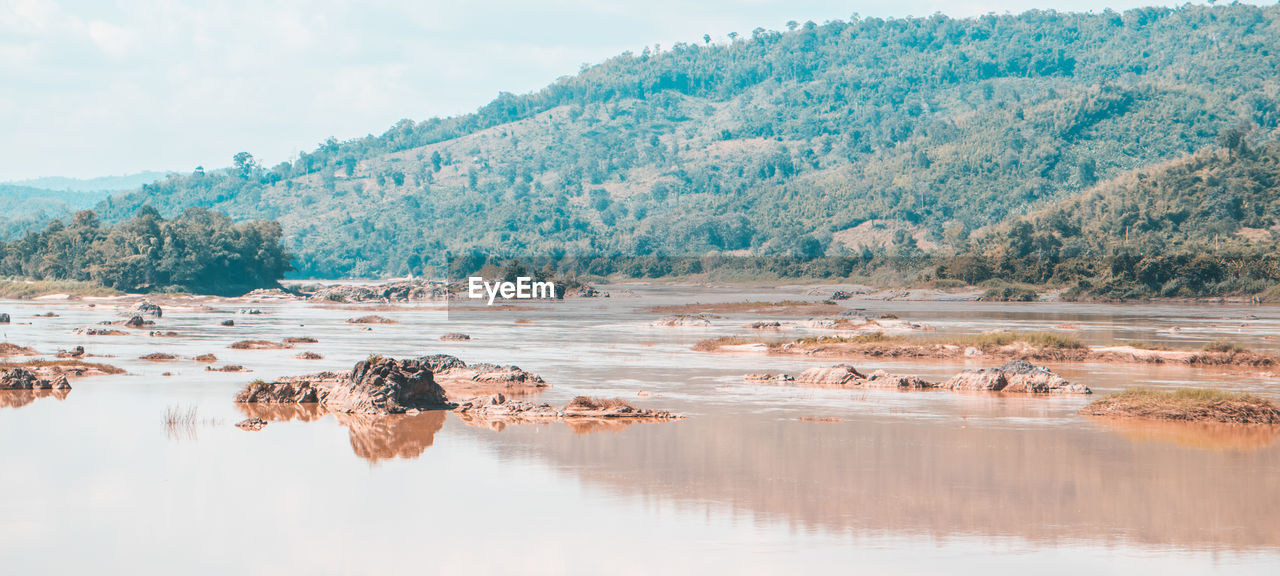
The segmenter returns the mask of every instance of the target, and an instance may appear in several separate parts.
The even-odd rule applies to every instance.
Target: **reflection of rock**
[[[53,398],[60,401],[65,399],[71,391],[69,387],[62,389],[0,389],[0,407],[7,408],[20,408],[42,398]]]
[[[1161,442],[1186,447],[1210,450],[1229,450],[1238,451],[1259,449],[1273,445],[1280,437],[1280,426],[1270,425],[1242,425],[1208,422],[1191,422],[1114,418],[1105,418],[1096,420],[1101,425],[1135,441],[1142,442]]]
[[[328,413],[317,403],[237,403],[236,408],[248,417],[259,418],[273,422],[283,422],[294,421],[309,422],[317,420]]]
[[[349,413],[335,413],[337,421],[348,428],[352,450],[358,457],[372,462],[396,458],[411,459],[419,456],[432,446],[435,434],[443,428],[446,416],[444,411],[435,410],[409,414],[388,414],[380,415]]]
[[[939,387],[952,390],[981,391],[998,391],[1024,393],[1059,393],[1090,394],[1091,390],[1087,386],[1071,383],[1046,368],[1034,365],[1024,360],[1014,360],[996,368],[977,370],[966,370],[940,384]]]
[[[510,400],[498,393],[490,396],[470,399],[459,403],[455,410],[461,420],[470,425],[501,431],[508,425],[515,424],[562,422],[568,425],[577,433],[587,433],[608,430],[618,431],[633,423],[673,421],[684,417],[667,411],[638,408],[621,399],[606,399],[581,396],[576,397],[562,408],[556,409],[549,404]]]

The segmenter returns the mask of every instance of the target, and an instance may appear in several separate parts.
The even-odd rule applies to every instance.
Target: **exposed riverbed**
[[[830,358],[693,351],[692,344],[711,337],[756,334],[744,326],[759,320],[802,323],[808,315],[721,312],[705,327],[656,327],[653,307],[702,302],[821,300],[806,288],[748,289],[634,285],[606,287],[614,297],[467,311],[435,305],[321,305],[296,301],[193,299],[165,302],[155,325],[120,336],[85,336],[74,331],[113,319],[133,300],[0,301],[13,323],[0,327],[7,342],[33,348],[44,357],[82,344],[92,361],[122,367],[127,374],[71,378],[72,391],[0,391],[0,565],[5,573],[85,573],[104,565],[186,573],[812,573],[844,566],[898,574],[985,570],[996,573],[1203,572],[1211,569],[1280,572],[1280,430],[1102,421],[1079,415],[1089,396],[816,389],[745,382],[748,372],[794,372],[835,363]],[[501,423],[438,411],[406,416],[335,415],[301,407],[238,406],[232,398],[248,381],[350,367],[371,354],[402,358],[448,353],[471,363],[515,364],[542,377],[549,386],[531,399],[560,406],[576,396],[621,397],[641,407],[679,412],[687,418],[669,422]],[[1272,354],[1280,351],[1280,308],[1242,305],[1015,303],[861,300],[856,297],[837,306],[928,325],[934,334],[972,334],[994,329],[1058,331],[1097,346],[1133,340],[1188,350],[1220,338]],[[1177,366],[1045,362],[1057,373],[1102,395],[1130,386],[1223,388],[1280,399],[1280,374]],[[962,369],[995,366],[996,360],[859,360],[856,366],[942,380]],[[315,338],[283,349],[230,349],[239,340],[282,341],[290,336]],[[195,422],[167,427],[161,419],[171,407],[196,410]],[[213,372],[192,358],[205,353],[244,372]],[[233,424],[251,415],[269,422],[260,432],[243,431]],[[787,337],[829,334],[819,328],[795,327]],[[348,323],[372,314],[395,323]],[[139,359],[156,352],[177,356],[168,362]],[[470,340],[439,340],[446,333],[467,334]]]

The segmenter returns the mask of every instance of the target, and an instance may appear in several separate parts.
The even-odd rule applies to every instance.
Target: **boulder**
[[[135,328],[141,328],[145,326],[146,322],[141,315],[132,315],[127,321],[123,322],[126,327]]]
[[[83,346],[78,345],[73,348],[66,350],[59,350],[56,354],[56,358],[79,358],[84,356],[86,352]]]
[[[834,301],[839,300],[846,300],[850,299],[854,296],[851,292],[843,290],[835,290],[832,294],[829,299]]]
[[[964,371],[942,383],[939,387],[954,390],[979,391],[1000,391],[1018,393],[1057,394],[1067,393],[1078,394],[1091,394],[1091,390],[1085,385],[1071,383],[1044,367],[1038,366],[1024,360],[1014,360],[996,368]]]
[[[852,366],[843,364],[829,367],[816,367],[803,370],[795,379],[796,383],[801,385],[824,388],[840,388],[856,386],[866,377]]]
[[[11,322],[11,319],[9,313],[0,313],[0,324],[7,324]]]
[[[0,390],[69,390],[70,386],[64,376],[59,376],[51,380],[38,377],[35,373],[22,368],[0,369]]]
[[[133,316],[150,316],[158,318],[163,314],[161,307],[149,301],[144,299],[131,307],[128,311],[128,315]]]
[[[357,363],[347,378],[333,387],[324,402],[331,411],[366,413],[402,413],[410,409],[438,409],[451,407],[444,389],[434,381],[432,370],[426,362],[414,359],[402,360],[377,357]]]
[[[916,376],[892,374],[882,370],[874,370],[864,379],[858,382],[862,386],[870,388],[903,389],[917,390],[934,388],[935,384]]]

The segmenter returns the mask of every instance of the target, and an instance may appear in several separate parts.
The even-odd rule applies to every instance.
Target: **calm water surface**
[[[985,571],[991,573],[1280,572],[1280,443],[1272,430],[1107,424],[1074,415],[1088,398],[1034,398],[938,392],[843,391],[750,385],[740,378],[752,371],[796,371],[833,360],[691,352],[689,346],[701,338],[745,332],[744,323],[776,316],[730,314],[706,328],[651,328],[648,306],[681,302],[812,299],[803,287],[766,290],[632,286],[633,295],[517,310],[449,314],[437,307],[323,307],[300,303],[211,300],[167,307],[156,328],[180,333],[176,338],[78,336],[72,330],[119,317],[111,301],[0,302],[15,322],[2,328],[6,340],[47,354],[79,344],[129,374],[76,379],[69,395],[0,392],[0,573],[16,574],[109,572],[243,574],[321,573],[806,573],[837,569],[914,574]],[[552,386],[537,398],[559,404],[578,394],[623,396],[642,406],[684,412],[689,418],[675,423],[572,427],[562,424],[490,426],[468,424],[449,412],[382,418],[325,415],[307,409],[252,410],[232,403],[235,391],[252,379],[348,367],[371,353],[400,357],[449,352],[471,362],[513,363],[542,375]],[[1221,337],[1264,349],[1280,350],[1280,308],[1186,305],[1015,304],[852,300],[842,305],[927,323],[941,333],[1064,329],[1098,345],[1132,338],[1186,348]],[[1280,397],[1280,376],[1233,374],[1176,367],[1067,364],[1054,369],[1103,393],[1133,385],[1222,387]],[[946,365],[859,361],[860,366],[942,378],[962,368],[991,365],[980,360]],[[288,350],[239,351],[226,348],[235,340],[313,336],[320,341]],[[253,373],[208,373],[190,358],[205,352]],[[197,408],[196,426],[168,428],[161,421],[167,407]],[[373,312],[400,322],[366,328],[344,320]],[[273,421],[262,432],[245,432],[232,425],[251,414]],[[181,360],[153,364],[136,358],[157,351],[179,355]],[[438,336],[455,330],[472,334],[471,342],[439,343]],[[292,358],[303,349],[324,354],[319,362]],[[838,419],[834,424],[800,420],[811,416]]]

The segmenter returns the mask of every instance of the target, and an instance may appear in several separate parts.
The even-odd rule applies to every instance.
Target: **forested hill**
[[[1280,8],[1233,5],[1086,14],[1041,12],[958,20],[944,17],[804,23],[782,33],[758,29],[727,42],[682,44],[620,55],[528,95],[503,94],[471,115],[418,122],[402,121],[380,136],[323,144],[291,163],[260,167],[249,154],[238,155],[232,167],[164,180],[99,206],[108,218],[122,219],[146,203],[171,216],[190,206],[210,207],[240,219],[273,218],[282,224],[300,276],[365,276],[419,272],[445,251],[500,256],[755,254],[807,257],[885,250],[894,242],[946,253],[964,244],[969,232],[1071,197],[1094,184],[1206,150],[1231,128],[1247,126],[1254,141],[1275,138],[1280,113]],[[1273,210],[1248,226],[1266,228],[1277,216]]]

